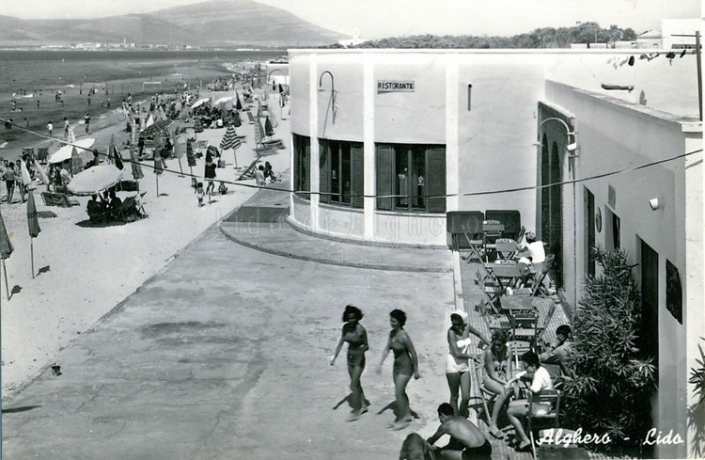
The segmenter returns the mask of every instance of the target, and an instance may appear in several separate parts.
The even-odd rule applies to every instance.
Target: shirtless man
[[[452,438],[446,447],[440,448],[434,446],[441,459],[468,460],[473,459],[490,459],[492,451],[490,443],[474,424],[461,416],[456,416],[451,405],[447,403],[443,403],[438,408],[438,415],[441,422],[440,426],[434,435],[426,440],[431,446],[443,435],[447,434]]]

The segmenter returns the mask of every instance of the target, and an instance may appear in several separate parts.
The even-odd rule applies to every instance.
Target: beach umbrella
[[[241,109],[242,111],[243,107],[240,99],[238,94],[236,92],[236,95],[235,100],[236,98],[235,106],[236,110],[240,111]]]
[[[226,97],[222,97],[215,101],[213,105],[216,106],[223,104],[225,104],[233,100],[233,96],[228,96]]]
[[[33,256],[33,239],[37,237],[41,231],[39,224],[35,201],[34,198],[33,193],[30,189],[27,202],[27,209],[28,227],[30,239],[31,259],[32,277],[35,277],[34,263]]]
[[[24,160],[20,160],[20,169],[22,184],[26,187],[28,187],[32,182],[27,166]]]
[[[44,184],[48,186],[50,182],[49,179],[44,170],[38,162],[36,158],[32,161],[34,161],[34,165],[36,170],[39,175],[40,179]]]
[[[71,174],[74,175],[82,171],[83,169],[82,161],[78,153],[77,148],[73,147],[71,155],[70,168]]]
[[[275,116],[273,111],[270,111],[268,116],[270,120],[273,129],[278,127],[278,122],[276,117]]]
[[[155,123],[154,118],[153,118],[151,113],[150,113],[145,123],[145,129],[151,126]],[[144,129],[143,130],[144,132]]]
[[[7,272],[5,264],[5,259],[9,258],[11,254],[14,250],[13,246],[9,238],[1,212],[0,215],[0,256],[2,260],[2,269],[4,273],[6,288],[7,299],[10,299],[9,285],[7,276]]]
[[[235,162],[235,166],[237,169],[237,163],[236,150],[240,147],[241,143],[241,139],[237,136],[235,128],[231,124],[227,129],[225,134],[220,144],[221,150],[233,149]]]
[[[265,135],[265,133],[261,123],[258,119],[255,124],[255,140],[256,146],[260,146],[263,142]]]
[[[233,111],[235,112],[232,112],[232,118],[231,116],[233,126],[237,128],[242,126],[242,124],[240,116],[238,112],[237,111]]]
[[[266,136],[269,137],[273,136],[275,133],[271,122],[269,116],[267,116],[265,120],[265,124],[264,127]]]
[[[61,163],[66,160],[71,158],[74,149],[79,148],[83,150],[90,149],[95,142],[95,138],[85,138],[78,140],[74,140],[71,144],[63,146],[49,157],[47,161],[52,164]]]
[[[209,98],[203,98],[198,100],[193,104],[191,106],[192,109],[196,108],[204,104],[210,100]]]
[[[67,186],[68,190],[77,195],[89,195],[109,188],[117,184],[122,179],[122,171],[114,165],[106,164],[92,167],[75,174]]]
[[[165,113],[162,106],[160,105],[158,109],[158,117],[160,121],[164,121],[168,120],[168,118]]]

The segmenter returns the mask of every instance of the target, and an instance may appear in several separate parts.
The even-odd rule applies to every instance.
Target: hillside
[[[328,45],[344,38],[342,34],[324,29],[301,19],[281,9],[258,3],[252,0],[211,0],[197,4],[160,10],[146,14],[115,16],[97,19],[45,20],[26,20],[0,15],[0,46],[85,43],[116,43],[125,40],[130,43],[205,46],[270,46],[275,47]]]

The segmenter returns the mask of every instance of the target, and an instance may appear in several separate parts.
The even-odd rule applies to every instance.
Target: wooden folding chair
[[[506,238],[498,238],[495,242],[495,250],[499,258],[503,260],[509,260],[513,259],[516,254],[518,250],[518,246],[516,241],[512,239]]]
[[[536,296],[539,292],[543,283],[544,279],[547,277],[553,263],[555,256],[551,254],[547,256],[542,269],[540,273],[536,274],[534,278],[533,285],[532,296]]]
[[[484,220],[482,229],[483,237],[483,247],[485,259],[485,262],[489,262],[489,249],[495,250],[494,244],[497,238],[501,238],[504,230],[504,225],[498,221],[494,220]]]
[[[489,408],[497,396],[498,395],[488,390],[484,386],[483,372],[484,366],[484,353],[480,353],[480,359],[472,365],[475,374],[475,378],[478,386],[479,392],[478,396],[481,401],[486,423],[488,427],[491,426],[491,412]]]
[[[543,390],[540,394],[536,395],[531,392],[529,394],[529,409],[526,417],[527,421],[527,431],[530,437],[534,459],[536,456],[536,448],[534,432],[546,427],[557,428],[559,424],[560,414],[561,391],[555,390]]]

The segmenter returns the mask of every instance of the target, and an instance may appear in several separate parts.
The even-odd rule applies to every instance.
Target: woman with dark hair
[[[412,376],[416,379],[421,378],[418,368],[418,358],[411,339],[403,328],[406,321],[406,315],[402,310],[397,309],[390,311],[390,325],[392,329],[389,334],[389,338],[382,355],[377,371],[381,373],[382,364],[392,349],[394,353],[393,378],[395,387],[396,407],[396,420],[388,426],[397,430],[405,428],[411,423],[412,417],[409,405],[409,400],[405,390],[408,383]]]
[[[456,414],[467,418],[471,383],[470,374],[469,359],[475,359],[470,353],[471,340],[468,336],[471,332],[483,342],[488,342],[478,330],[471,326],[467,320],[468,316],[466,312],[459,310],[450,314],[451,324],[447,334],[447,339],[449,346],[449,353],[446,360],[446,375],[450,392],[450,403]],[[460,405],[457,403],[460,396]]]
[[[206,180],[208,184],[206,188],[205,192],[209,197],[209,204],[210,202],[211,196],[215,189],[214,180],[216,176],[216,169],[217,165],[213,162],[213,158],[211,154],[207,152],[206,157],[205,171],[204,175]]]
[[[360,378],[365,366],[365,352],[369,349],[366,330],[359,322],[364,316],[360,309],[352,305],[346,305],[342,319],[344,323],[342,330],[342,334],[330,363],[333,366],[337,357],[341,350],[344,342],[349,342],[347,357],[348,365],[348,370],[351,380],[350,387],[352,391],[350,401],[353,409],[348,421],[354,421],[359,419],[361,415],[367,412],[368,408],[368,404],[362,388]]]
[[[511,392],[505,392],[505,386],[507,383],[507,371],[510,365],[510,358],[507,347],[508,333],[504,330],[497,330],[492,334],[490,347],[485,350],[484,355],[484,361],[485,377],[483,383],[484,388],[498,396],[493,408],[489,430],[490,434],[494,437],[500,439],[504,438],[504,433],[497,427],[497,423],[500,413],[510,396]]]

